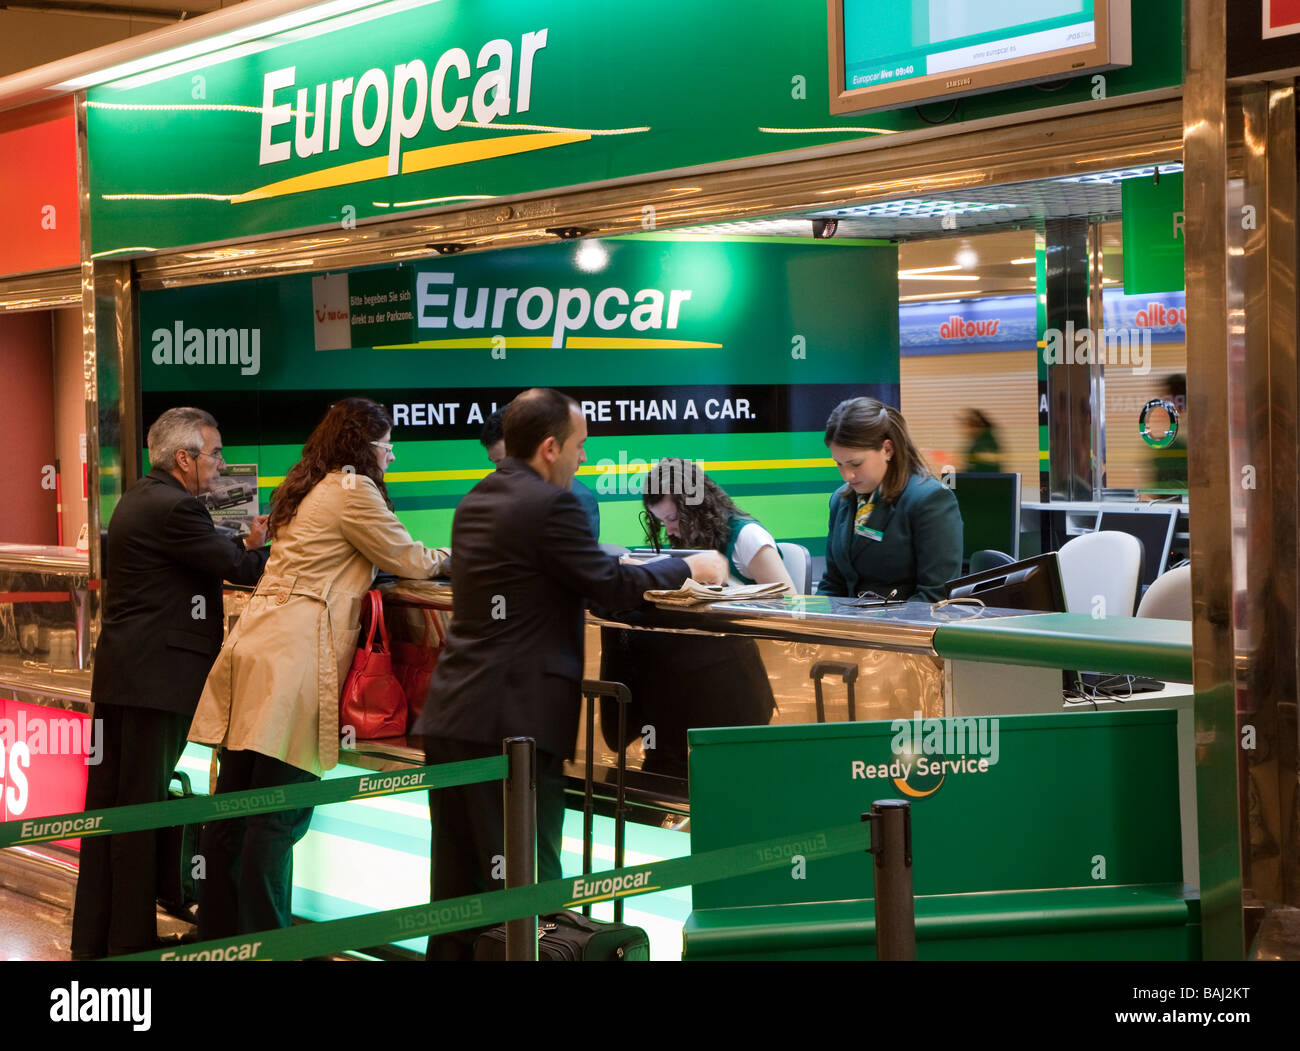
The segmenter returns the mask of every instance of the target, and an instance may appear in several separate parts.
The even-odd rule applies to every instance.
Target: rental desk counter
[[[1156,676],[1173,683],[1191,679],[1190,625],[1127,618],[1093,622],[1091,618],[912,604],[873,609],[838,599],[805,597],[763,602],[720,602],[701,609],[589,613],[585,678],[627,681],[634,699],[628,746],[633,824],[628,835],[629,861],[682,856],[693,847],[683,828],[696,803],[686,790],[687,735],[703,727],[763,726],[780,733],[817,723],[888,726],[891,720],[1015,712],[1063,712],[1059,670],[1064,666]],[[428,900],[428,818],[423,799],[396,798],[323,806],[296,852],[294,911],[305,919],[329,919]],[[26,817],[78,810],[84,793],[84,757],[89,749],[89,667],[75,650],[75,667],[55,668],[37,630],[35,650],[7,655],[0,688],[6,707],[75,718],[84,731],[75,774],[49,767],[49,781],[69,791],[32,801]],[[50,579],[32,580],[30,563],[0,572],[0,591],[12,593],[13,638],[20,640],[22,626],[54,614],[28,604],[27,591],[67,592],[58,614],[72,629],[80,629],[74,599],[87,588],[85,563],[49,566]],[[427,612],[449,619],[454,599],[449,584],[433,581],[391,581],[381,584],[389,623],[395,634],[413,640],[424,636]],[[650,930],[654,958],[676,958],[683,924],[691,910],[691,893],[684,888],[629,901],[628,920]],[[358,741],[330,777],[423,764],[417,739]],[[1182,782],[1184,869],[1194,884],[1195,845],[1189,709],[1177,717],[1188,726],[1177,747]],[[607,706],[596,729],[598,780],[612,781],[617,736]],[[571,811],[565,828],[564,870],[578,872],[581,847],[580,816]],[[192,745],[181,762],[199,793],[206,790],[209,750]],[[610,821],[598,818],[597,866],[609,859]],[[581,726],[570,771],[575,789],[583,771],[585,729]],[[236,615],[246,598],[231,590],[226,613]],[[1170,707],[1174,701],[1158,699],[1142,703]]]

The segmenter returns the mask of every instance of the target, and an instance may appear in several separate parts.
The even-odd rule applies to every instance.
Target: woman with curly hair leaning
[[[771,535],[756,519],[739,509],[727,494],[701,470],[689,461],[669,457],[655,464],[647,476],[643,493],[644,512],[642,519],[648,542],[658,551],[662,545],[665,532],[673,547],[689,549],[716,549],[727,557],[733,575],[745,584],[785,583],[792,594],[798,592]]]
[[[392,461],[391,420],[383,407],[362,397],[337,401],[306,441],[301,458],[272,496],[269,536],[274,540],[266,570],[238,623],[227,638],[206,683],[188,739],[221,749],[217,793],[311,782],[337,764],[339,692],[356,647],[362,602],[378,569],[408,578],[428,578],[441,572],[450,553],[415,542],[393,512],[382,475]],[[306,833],[313,809],[304,807],[205,825],[200,847],[207,873],[200,885],[199,937],[206,940],[289,926],[293,845]]]

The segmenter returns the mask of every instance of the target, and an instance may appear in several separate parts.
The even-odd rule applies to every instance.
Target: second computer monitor
[[[1016,560],[1019,556],[1020,516],[1020,474],[1014,473],[961,472],[955,475],[954,491],[963,523],[963,560],[967,562],[975,551],[997,550]]]
[[[1177,508],[1155,508],[1149,511],[1134,512],[1102,510],[1097,519],[1097,531],[1116,531],[1133,535],[1142,542],[1144,554],[1141,581],[1142,586],[1149,586],[1163,573],[1167,564],[1177,521]]]

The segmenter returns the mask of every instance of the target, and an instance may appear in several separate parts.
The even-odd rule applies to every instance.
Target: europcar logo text
[[[999,719],[986,717],[972,718],[927,719],[917,710],[912,720],[898,719],[892,721],[891,761],[878,763],[851,760],[851,779],[890,779],[901,794],[914,798],[924,798],[937,792],[949,776],[987,773],[999,758]]]

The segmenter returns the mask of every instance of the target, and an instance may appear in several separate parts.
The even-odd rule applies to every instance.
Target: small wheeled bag
[[[538,961],[648,961],[650,957],[648,937],[643,929],[631,925],[594,920],[572,911],[565,911],[538,918]],[[497,926],[479,936],[475,943],[475,961],[504,961],[506,957],[506,934],[504,926]]]
[[[197,885],[193,873],[194,863],[199,853],[200,824],[191,824],[163,827],[156,830],[157,901],[169,914],[194,923],[198,904]],[[180,785],[179,791],[170,788],[169,797],[173,799],[191,798],[193,794],[189,777],[184,772],[177,770],[172,773],[172,780]]]
[[[622,923],[623,901],[617,898],[614,903],[615,922],[595,920],[578,912],[568,910],[538,917],[538,961],[650,961],[648,934],[642,928]],[[619,711],[619,740],[624,740],[626,716],[630,693],[624,684],[587,680],[582,684],[587,706],[583,876],[591,873],[594,829],[594,724],[596,699],[603,696],[616,698]],[[615,814],[615,868],[622,868],[624,861],[626,755],[624,749],[619,749],[617,765],[617,800]],[[475,940],[475,961],[502,961],[506,959],[506,930],[502,924],[483,933]]]

